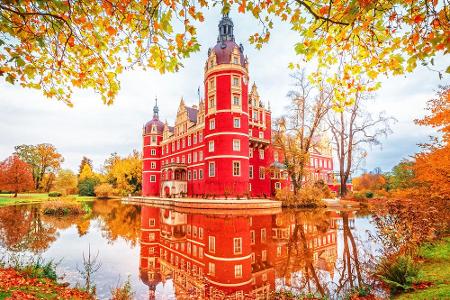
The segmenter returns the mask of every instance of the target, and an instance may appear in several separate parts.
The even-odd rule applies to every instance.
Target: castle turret
[[[155,105],[153,109],[153,119],[146,123],[143,129],[143,163],[142,186],[142,196],[160,196],[160,184],[161,180],[160,176],[161,172],[161,164],[160,160],[161,154],[160,144],[163,137],[164,123],[159,120],[159,109],[157,103],[157,99],[155,99]]]
[[[243,54],[243,46],[236,44],[233,31],[234,25],[228,15],[224,15],[219,24],[219,33],[216,45],[208,51],[208,58],[205,65],[204,85],[205,95],[205,166],[206,173],[205,180],[205,194],[212,196],[226,196],[232,194],[238,196],[248,195],[249,171],[248,155],[249,151],[248,122],[248,63]]]

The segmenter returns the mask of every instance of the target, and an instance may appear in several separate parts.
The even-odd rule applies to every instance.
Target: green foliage
[[[130,281],[130,277],[128,277],[127,281],[121,286],[117,286],[115,289],[111,290],[111,295],[113,300],[130,300],[134,298],[134,293],[132,290]]]
[[[10,256],[2,258],[1,263],[1,267],[11,267],[19,271],[24,273],[28,276],[34,278],[46,278],[56,282],[57,279],[56,268],[59,264],[52,260],[45,262],[42,258],[38,257],[25,258],[18,256]]]
[[[60,192],[52,192],[48,193],[48,196],[51,197],[61,197],[62,195],[62,193]]]
[[[415,176],[413,168],[414,162],[408,160],[404,160],[392,168],[392,171],[387,175],[388,181],[388,190],[405,189],[410,188],[414,186],[414,182]]]
[[[399,256],[384,258],[381,260],[377,267],[377,274],[381,281],[388,285],[392,293],[397,293],[401,291],[407,291],[411,289],[413,283],[417,278],[419,272],[417,267],[413,260],[410,256],[405,256],[401,255]]]
[[[78,185],[79,195],[82,196],[95,196],[95,187],[99,184],[100,180],[97,178],[85,178],[80,180]]]
[[[420,263],[420,272],[418,280],[421,282],[427,282],[433,284],[425,289],[419,289],[412,292],[398,295],[395,299],[412,299],[416,300],[421,299],[425,300],[432,299],[447,299],[450,294],[450,286],[448,283],[450,276],[450,238],[448,237],[438,241],[427,244],[421,247],[419,251],[420,256],[426,260]]]
[[[369,191],[365,193],[365,197],[369,199],[373,198],[374,194],[373,192]]]
[[[358,286],[351,289],[343,298],[346,300],[354,299],[358,299],[358,297],[366,297],[371,295],[372,293],[372,287],[367,285],[361,285],[363,286]]]
[[[450,237],[447,237],[440,241],[423,245],[419,250],[419,256],[426,259],[433,260],[450,260]]]

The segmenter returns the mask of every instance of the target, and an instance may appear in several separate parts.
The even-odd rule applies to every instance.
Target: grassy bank
[[[5,299],[92,299],[93,297],[84,291],[74,288],[70,288],[65,285],[59,284],[53,279],[47,278],[46,276],[37,274],[31,274],[25,271],[18,271],[12,268],[0,268],[0,300]]]
[[[420,250],[420,256],[424,259],[419,264],[420,273],[417,281],[431,284],[431,286],[421,289],[416,289],[415,291],[398,295],[395,299],[450,299],[450,236],[433,244],[422,246]]]
[[[89,201],[95,199],[95,197],[82,196],[76,195],[71,195],[63,197],[49,197],[47,193],[23,193],[25,194],[20,194],[16,197],[12,194],[0,194],[0,206],[20,204],[36,203],[43,202],[51,200],[66,200],[85,201]]]

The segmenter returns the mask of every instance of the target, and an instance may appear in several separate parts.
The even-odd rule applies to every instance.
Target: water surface
[[[341,298],[349,288],[357,286],[367,278],[365,271],[377,249],[370,239],[368,233],[376,234],[369,216],[350,210],[285,210],[274,213],[270,211],[231,213],[213,210],[189,211],[125,204],[115,200],[96,200],[88,204],[92,212],[83,216],[54,217],[43,214],[39,204],[13,206],[0,208],[0,251],[9,255],[38,255],[45,259],[59,261],[57,270],[71,285],[84,284],[80,274],[84,257],[90,252],[101,264],[100,270],[93,275],[98,298],[108,299],[111,289],[129,278],[137,299],[167,299],[200,298],[267,299],[273,291],[290,290],[298,294],[327,295],[331,298]]]

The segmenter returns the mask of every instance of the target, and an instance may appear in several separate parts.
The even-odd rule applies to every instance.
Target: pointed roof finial
[[[220,42],[224,43],[226,41],[234,41],[233,27],[234,27],[233,23],[230,17],[229,18],[229,13],[225,13],[222,18],[218,25],[219,29],[219,35],[217,40],[218,44]]]
[[[270,100],[268,100],[268,111],[271,111]]]
[[[158,102],[157,104],[158,100],[156,95],[155,97],[155,105],[153,109],[154,114],[153,117],[155,119],[159,119],[159,113]]]

